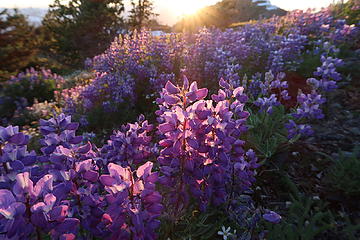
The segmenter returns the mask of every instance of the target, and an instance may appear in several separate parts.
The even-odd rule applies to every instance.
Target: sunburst
[[[201,9],[207,5],[206,2],[207,1],[197,0],[182,0],[178,1],[174,1],[174,8],[178,13],[180,15],[185,16],[194,15]]]

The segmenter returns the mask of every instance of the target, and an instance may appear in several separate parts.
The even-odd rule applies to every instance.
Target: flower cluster
[[[306,36],[296,33],[285,34],[281,36],[277,34],[276,25],[276,20],[268,23],[260,23],[246,26],[239,29],[228,29],[223,32],[219,30],[203,30],[195,35],[195,40],[189,41],[189,49],[185,58],[185,66],[188,74],[206,84],[210,83],[214,84],[218,79],[222,77],[229,80],[234,85],[239,85],[240,75],[245,69],[251,73],[271,71],[277,73],[288,70],[301,61],[300,55],[308,42]]]
[[[285,74],[281,72],[276,75],[276,78],[271,71],[265,73],[264,80],[262,80],[262,77],[256,75],[251,79],[249,87],[247,91],[250,96],[254,99],[256,99],[253,104],[260,108],[260,112],[264,112],[270,114],[273,112],[273,107],[281,105],[281,100],[286,101],[291,99],[288,92],[288,83],[284,80]]]
[[[203,29],[195,34],[171,34],[158,37],[152,36],[151,32],[144,30],[116,39],[105,53],[95,57],[91,62],[96,77],[85,85],[63,91],[62,98],[66,113],[83,115],[83,123],[88,124],[85,120],[86,113],[94,109],[100,109],[105,112],[116,112],[126,100],[127,106],[141,109],[144,104],[151,104],[167,81],[175,82],[183,72],[211,91],[215,91],[218,79],[222,78],[226,79],[234,86],[244,86],[240,77],[244,74],[251,76],[258,74],[262,75],[270,71],[276,76],[281,73],[293,72],[298,70],[304,61],[304,56],[310,52],[318,56],[321,62],[321,66],[313,66],[315,71],[314,76],[307,81],[315,88],[321,90],[332,90],[340,77],[336,70],[341,64],[341,60],[334,57],[338,48],[345,40],[351,39],[356,40],[358,32],[357,26],[349,26],[342,20],[333,19],[329,10],[315,12],[310,11],[293,11],[283,17],[275,17],[269,20],[246,25],[240,28],[222,30],[216,29]],[[249,89],[244,89],[247,93],[259,87],[262,82],[271,94],[256,96],[253,100],[258,101],[258,105],[268,105],[270,101],[272,105],[289,100],[289,96],[287,88],[283,86],[274,92],[259,77],[259,81],[249,81]],[[291,95],[296,101],[296,93]],[[277,78],[272,84],[277,84]]]
[[[79,124],[71,122],[71,116],[66,116],[65,114],[61,114],[55,118],[51,118],[50,120],[40,120],[40,132],[44,137],[41,141],[42,146],[43,146],[41,150],[45,155],[49,155],[55,151],[58,146],[62,146],[67,148],[71,148],[82,141],[82,136],[76,136],[75,133],[78,128]]]
[[[155,128],[141,115],[136,123],[124,125],[112,135],[106,144],[100,149],[90,142],[84,142],[83,137],[75,134],[80,124],[71,121],[71,116],[61,114],[48,120],[40,120],[41,146],[41,153],[27,152],[29,137],[20,132],[17,127],[0,128],[1,189],[0,194],[0,207],[1,237],[8,239],[30,239],[47,235],[54,239],[88,239],[94,237],[105,239],[157,239],[156,231],[160,224],[159,218],[164,211],[178,217],[183,214],[191,200],[195,202],[192,208],[205,210],[209,205],[219,206],[235,196],[250,188],[255,179],[255,170],[258,166],[254,151],[245,149],[245,142],[240,138],[247,129],[245,122],[249,115],[243,108],[248,99],[242,87],[236,88],[221,78],[219,92],[211,96],[212,100],[205,100],[208,94],[208,88],[198,89],[196,81],[190,85],[186,77],[183,86],[179,88],[170,82],[166,83],[158,102],[160,109],[156,112],[158,116],[157,137],[153,137]],[[161,194],[157,189],[157,184],[162,190]]]
[[[123,38],[116,39],[104,54],[97,56],[93,59],[93,67],[96,72],[96,76],[92,83],[82,90],[81,95],[85,109],[90,109],[99,101],[103,102],[103,107],[109,111],[116,110],[111,108],[113,104],[118,104],[129,98],[135,100],[139,96],[144,94],[151,93],[150,89],[154,90],[160,90],[164,83],[162,79],[166,80],[175,72],[176,64],[176,60],[181,50],[181,43],[176,35],[165,36],[160,38],[152,36],[150,31],[143,30],[139,33],[135,32],[132,36],[127,35]],[[144,88],[144,82],[150,79],[152,84],[149,89]],[[107,105],[111,106],[107,109]]]
[[[20,73],[16,76],[14,76],[2,85],[2,87],[0,90],[0,100],[1,104],[0,109],[0,118],[6,118],[11,119],[15,113],[21,113],[25,108],[34,104],[37,100],[41,102],[54,99],[54,95],[55,91],[63,87],[65,81],[62,77],[55,74],[50,71],[51,70],[42,69],[38,71],[32,68]]]
[[[30,168],[36,161],[37,156],[34,151],[28,152],[27,145],[30,137],[20,132],[18,127],[9,126],[5,128],[0,126],[0,163],[1,161],[0,171],[2,178],[0,179],[0,183],[1,187],[10,187],[14,180],[14,177],[16,173],[23,171],[27,168]]]
[[[87,85],[83,86],[81,85],[77,85],[76,87],[68,89],[65,89],[60,92],[56,92],[58,100],[64,107],[63,109],[64,113],[72,115],[80,111],[79,108],[83,107],[80,105],[79,107],[79,103],[84,101],[83,100],[81,94],[85,89],[86,89]],[[90,106],[86,105],[86,101],[83,103],[85,108]]]
[[[114,135],[111,136],[106,145],[105,144],[101,150],[103,160],[104,158],[108,162],[116,163],[125,167],[130,166],[137,166],[142,163],[154,156],[155,151],[156,153],[156,148],[152,145],[150,133],[153,129],[153,125],[148,123],[145,119],[143,115],[141,115],[136,123],[132,124],[128,124],[124,126],[118,131],[114,131]]]
[[[2,114],[3,107],[11,106],[14,113],[35,102],[29,110],[38,115],[47,115],[55,106],[51,103],[38,104],[36,98],[42,101],[53,99],[54,93],[64,108],[62,113],[48,120],[40,120],[41,149],[37,152],[28,150],[29,137],[13,126],[0,127],[0,239],[40,239],[44,236],[54,239],[156,239],[161,216],[175,222],[191,212],[226,205],[225,211],[232,217],[250,211],[240,202],[235,202],[248,192],[255,180],[256,170],[259,166],[255,152],[249,146],[258,147],[251,140],[251,131],[257,128],[252,125],[248,131],[249,108],[255,114],[252,123],[261,125],[276,117],[282,122],[269,130],[270,139],[280,131],[287,130],[289,139],[314,133],[308,122],[324,118],[321,106],[326,102],[325,93],[336,88],[341,76],[337,69],[343,64],[337,55],[344,42],[358,37],[359,29],[354,25],[347,25],[345,21],[332,18],[327,9],[316,13],[309,11],[294,11],[283,17],[278,17],[233,29],[203,29],[195,34],[172,34],[156,37],[146,30],[117,38],[105,53],[87,60],[85,64],[93,74],[73,88],[56,91],[64,86],[64,79],[46,70],[37,71],[30,69],[9,80],[0,94],[0,118],[10,117]],[[151,124],[142,114],[135,123],[126,124],[115,130],[104,145],[98,147],[92,142],[96,135],[92,133],[75,134],[80,125],[71,121],[75,115],[80,117],[80,124],[86,127],[91,121],[91,117],[87,118],[87,112],[95,113],[100,112],[114,116],[123,107],[136,110],[151,109],[150,104],[157,105],[156,124]],[[307,57],[320,64],[311,66],[308,73],[303,75],[299,84],[291,76],[304,67]],[[282,216],[268,210],[263,216],[266,221],[278,223]],[[220,233],[224,238],[237,235],[224,227]],[[249,219],[249,226],[260,220],[259,212]],[[195,81],[190,83],[185,75],[191,76]],[[245,142],[245,133],[249,134],[250,142]],[[294,104],[286,104],[292,98]],[[93,131],[91,123],[87,129]]]
[[[292,120],[288,120],[290,121],[286,123],[285,126],[288,131],[288,138],[291,139],[297,136],[309,136],[313,134],[313,131],[310,125],[304,124],[297,124]]]
[[[94,145],[89,142],[82,145],[82,136],[76,136],[77,123],[71,122],[71,117],[62,114],[49,120],[40,120],[40,131],[43,137],[41,141],[41,154],[26,151],[29,137],[19,132],[18,127],[0,128],[1,190],[0,208],[1,236],[7,239],[30,239],[47,234],[54,239],[66,239],[87,238],[91,236],[111,239],[115,236],[122,236],[126,239],[156,239],[155,229],[159,226],[158,217],[162,211],[161,196],[154,188],[159,174],[151,171],[153,163],[148,162],[136,168],[132,164],[133,171],[130,167],[124,168],[113,163],[107,163],[107,159],[101,158],[101,154]],[[139,155],[132,154],[129,148],[129,165],[139,159]],[[126,154],[125,150],[116,144],[114,151]],[[141,125],[146,128],[144,120]],[[87,232],[85,237],[83,231]]]
[[[338,88],[337,87],[336,83],[341,80],[341,74],[336,71],[337,67],[341,66],[342,64],[342,60],[337,58],[329,57],[322,56],[321,59],[322,64],[321,66],[317,68],[317,70],[314,74],[315,76],[320,78],[320,80],[313,78],[308,79],[308,83],[313,86],[314,89],[318,89],[321,91],[330,91],[336,88]]]
[[[297,100],[300,106],[296,109],[296,111],[293,115],[294,117],[299,119],[303,118],[312,119],[321,119],[325,116],[323,114],[320,106],[327,101],[322,96],[314,91],[310,94],[308,94],[300,93]]]
[[[225,202],[230,193],[236,189],[241,190],[247,189],[254,180],[254,168],[256,168],[256,158],[250,150],[247,154],[244,148],[245,142],[239,139],[246,130],[245,123],[249,113],[244,110],[244,104],[247,100],[242,87],[234,88],[224,80],[220,81],[221,90],[216,94],[212,96],[212,100],[204,100],[208,94],[207,88],[198,89],[196,81],[190,84],[185,76],[183,86],[176,86],[168,82],[157,100],[161,107],[157,112],[159,124],[158,129],[163,138],[159,143],[161,150],[158,159],[161,174],[160,181],[169,190],[166,196],[167,203],[173,206],[170,214],[175,217],[186,208],[191,200],[195,200],[201,209],[205,209],[210,204],[219,205]]]
[[[27,90],[33,90],[36,85],[46,84],[44,83],[48,80],[55,80],[56,87],[59,88],[64,84],[65,80],[60,76],[56,74],[51,72],[51,70],[47,69],[42,69],[38,71],[33,68],[29,68],[31,69],[28,69],[24,72],[20,73],[16,76],[13,76],[8,82],[8,84],[20,83],[25,81],[30,83],[29,84],[29,88],[31,88]]]
[[[162,197],[155,189],[155,183],[158,178],[158,172],[152,172],[153,163],[147,162],[136,170],[134,173],[130,167],[124,168],[111,162],[108,166],[109,175],[101,175],[100,180],[109,194],[105,196],[106,202],[108,206],[106,213],[102,217],[102,222],[110,232],[110,239],[118,238],[123,239],[156,239],[155,229],[161,224],[157,218],[159,217],[163,207],[161,203]]]
[[[1,175],[0,180],[0,184],[1,188],[11,188],[15,181],[16,174],[21,173],[27,171],[36,171],[37,167],[36,168],[35,164],[39,158],[34,150],[28,151],[27,145],[29,142],[30,136],[27,135],[19,131],[19,127],[15,126],[16,127],[11,126],[11,125],[5,128],[0,126],[0,163],[1,161],[0,172]]]

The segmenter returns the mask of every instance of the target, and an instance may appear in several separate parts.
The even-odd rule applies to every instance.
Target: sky
[[[153,0],[155,7],[155,11],[160,14],[159,19],[162,23],[172,24],[181,19],[182,16],[202,7],[211,5],[221,0]],[[272,4],[287,10],[314,8],[320,9],[321,7],[325,7],[332,3],[335,0],[271,0]],[[7,8],[26,8],[30,7],[37,8],[48,8],[46,7],[54,1],[52,0],[0,0],[0,7]],[[125,5],[128,5],[129,0],[124,1],[128,3]]]

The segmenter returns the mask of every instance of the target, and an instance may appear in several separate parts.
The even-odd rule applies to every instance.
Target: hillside
[[[232,23],[243,22],[251,20],[256,20],[265,18],[269,18],[274,15],[278,15],[281,16],[286,14],[286,11],[275,6],[269,4],[269,1],[255,0],[224,0],[212,6],[206,7],[199,11],[200,12],[193,16],[188,16],[184,18],[180,21],[174,25],[174,31],[181,31],[185,29],[190,31],[198,29],[199,27],[206,26],[226,27],[232,24]]]

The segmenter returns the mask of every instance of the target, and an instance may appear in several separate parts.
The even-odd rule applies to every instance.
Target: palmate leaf
[[[253,147],[261,154],[263,158],[268,159],[275,155],[279,149],[280,146],[287,143],[286,132],[284,126],[285,122],[289,119],[289,116],[285,113],[285,109],[282,105],[278,107],[275,107],[272,114],[251,111],[250,110],[251,114],[248,120],[249,124],[249,131],[247,137],[247,139],[251,145]]]

